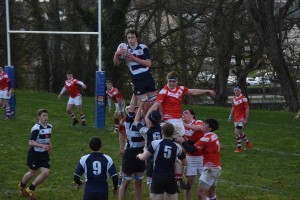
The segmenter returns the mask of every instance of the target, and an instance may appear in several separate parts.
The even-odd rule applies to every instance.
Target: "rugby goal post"
[[[12,67],[11,64],[11,57],[10,38],[10,34],[58,34],[67,35],[65,34],[72,35],[98,35],[98,71],[96,71],[95,86],[95,128],[104,128],[105,126],[105,73],[106,72],[102,71],[101,64],[102,61],[101,50],[102,47],[101,42],[101,0],[98,0],[98,32],[77,32],[55,31],[28,31],[14,30],[10,30],[9,9],[9,0],[5,0],[6,6],[6,22],[7,44],[7,63],[8,61],[7,67]]]

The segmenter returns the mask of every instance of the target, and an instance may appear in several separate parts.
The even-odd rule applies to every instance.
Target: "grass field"
[[[82,199],[83,190],[77,190],[73,183],[73,174],[80,157],[89,152],[88,145],[88,139],[92,136],[96,135],[102,138],[104,146],[102,151],[112,157],[117,167],[121,164],[121,160],[118,150],[118,136],[113,131],[112,113],[106,113],[106,128],[97,130],[94,127],[94,98],[88,97],[83,97],[84,110],[88,127],[71,126],[71,120],[65,112],[65,108],[68,96],[64,96],[60,102],[56,100],[57,94],[53,94],[24,91],[16,91],[17,104],[16,119],[7,121],[0,117],[0,200],[14,199],[12,200],[23,199],[20,195],[17,186],[24,173],[27,172],[26,159],[30,129],[36,121],[36,110],[40,108],[47,108],[49,112],[49,121],[54,127],[52,137],[53,151],[51,155],[51,166],[50,175],[46,181],[36,189],[37,199],[46,200],[77,200]],[[294,113],[271,111],[262,111],[250,110],[250,122],[244,130],[254,145],[250,151],[238,154],[234,153],[235,144],[233,132],[233,125],[226,121],[231,108],[200,106],[189,106],[196,111],[198,120],[212,117],[218,120],[221,128],[216,132],[219,136],[221,145],[221,163],[223,171],[218,186],[218,200],[252,200],[256,199],[265,200],[300,200],[300,120],[293,121]],[[127,199],[133,199],[133,184],[127,193]],[[148,199],[148,191],[144,186],[144,199]],[[178,199],[184,199],[182,190]],[[193,189],[196,197],[196,185]],[[110,200],[118,198],[110,196]],[[108,180],[111,187],[113,182]],[[1,108],[0,115],[4,115]]]

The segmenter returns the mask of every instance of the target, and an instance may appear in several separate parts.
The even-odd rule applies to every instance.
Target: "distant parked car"
[[[227,85],[229,86],[233,86],[237,83],[235,81],[231,80],[227,80]]]
[[[255,79],[251,77],[247,77],[246,80],[247,85],[250,86],[254,86],[259,85],[259,82],[255,80]]]
[[[259,77],[257,77],[254,79],[260,83],[258,84],[270,86],[271,85],[271,81],[267,78]]]

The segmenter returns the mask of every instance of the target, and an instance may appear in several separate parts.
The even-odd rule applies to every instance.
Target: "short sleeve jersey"
[[[150,60],[150,53],[148,47],[144,44],[138,44],[136,48],[134,49],[127,44],[123,43],[121,43],[118,47],[117,51],[118,50],[122,48],[126,47],[128,52],[134,56],[137,57],[142,60]],[[150,72],[150,71],[149,67],[146,67],[138,63],[133,61],[128,61],[130,62],[127,62],[128,67],[131,73],[132,78],[135,79],[140,79],[146,76],[149,76]]]
[[[0,75],[0,90],[8,90],[9,85],[10,81],[10,80],[7,74],[3,71],[2,72]]]
[[[115,166],[111,157],[105,154],[98,152],[93,152],[90,154],[88,154],[82,157],[81,158],[79,162],[75,171],[75,175],[81,176],[84,173],[86,185],[85,188],[85,192],[95,192],[108,193],[108,187],[107,178],[109,177],[116,176],[117,172]]]
[[[143,125],[142,123],[138,123],[137,126],[137,128],[142,136],[143,136],[146,142],[145,147],[145,149],[148,149],[148,147],[151,143],[151,142],[155,140],[159,140],[162,139],[161,128],[161,126],[159,125],[148,128]]]
[[[245,119],[246,115],[246,108],[248,108],[249,107],[248,100],[245,96],[241,94],[239,97],[234,96],[233,98],[232,105],[234,108],[234,121],[237,122]]]
[[[37,142],[41,144],[45,144],[46,145],[51,144],[50,138],[51,138],[52,129],[52,125],[50,124],[45,125],[47,126],[42,126],[41,124],[37,123],[32,127],[29,140],[32,140]],[[47,152],[47,150],[46,150],[41,147],[32,146],[31,149],[32,150],[36,152]]]
[[[185,159],[185,154],[182,149],[181,146],[171,140],[167,139],[162,139],[160,140],[156,140],[152,141],[151,145],[149,145],[148,150],[153,156],[154,162],[154,166],[153,173],[174,173],[174,167],[175,161],[177,157],[181,160]]]
[[[202,130],[198,131],[193,131],[192,129],[185,127],[185,132],[184,136],[188,137],[186,138],[188,139],[195,143],[200,140],[201,136],[202,138],[204,134]],[[203,124],[204,123],[200,120],[192,120],[192,122],[188,125],[193,125],[202,126]],[[197,152],[191,154],[189,153],[185,153],[189,156],[201,156],[203,155],[202,151],[198,150]]]
[[[114,103],[123,102],[124,100],[124,99],[121,94],[118,90],[117,88],[112,87],[112,89],[110,90],[106,90],[106,94],[112,99]]]
[[[206,167],[219,167],[220,165],[220,146],[218,137],[215,133],[211,132],[205,134],[204,135],[199,141],[194,144],[195,147],[203,152],[203,166]]]
[[[168,119],[181,118],[182,115],[181,104],[183,96],[188,93],[188,88],[183,86],[178,86],[173,90],[171,90],[166,84],[164,87],[159,93],[157,97],[156,102],[161,103],[164,115],[164,119],[166,120]]]
[[[73,78],[70,80],[66,80],[65,83],[64,87],[68,90],[69,94],[72,98],[74,98],[78,96],[80,96],[80,94],[78,84],[78,80]]]

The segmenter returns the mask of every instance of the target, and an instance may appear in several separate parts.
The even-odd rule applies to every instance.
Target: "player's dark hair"
[[[136,38],[140,37],[138,36],[138,32],[134,29],[130,29],[132,30],[127,31],[126,36],[129,34],[132,34],[136,36]]]
[[[42,109],[44,108],[40,109],[37,111],[37,116],[41,116],[42,113],[48,113],[48,110],[46,109]]]
[[[162,132],[165,137],[172,137],[172,136],[174,133],[174,127],[171,123],[167,123],[163,125],[162,128]]]
[[[90,138],[89,142],[89,146],[92,151],[99,151],[102,146],[102,142],[100,138],[96,136],[95,136],[91,138]]]
[[[197,118],[196,117],[196,116],[195,112],[191,109],[187,109],[191,114],[192,116],[193,114],[193,119]]]
[[[72,74],[72,75],[74,74],[70,71],[67,71],[66,74]]]
[[[157,110],[153,110],[148,116],[148,118],[154,126],[159,125],[161,121],[161,115],[159,111]]]
[[[216,130],[218,130],[219,127],[218,122],[217,120],[213,119],[208,119],[204,120],[205,123],[209,125],[209,126],[212,130],[210,131],[212,132]]]

